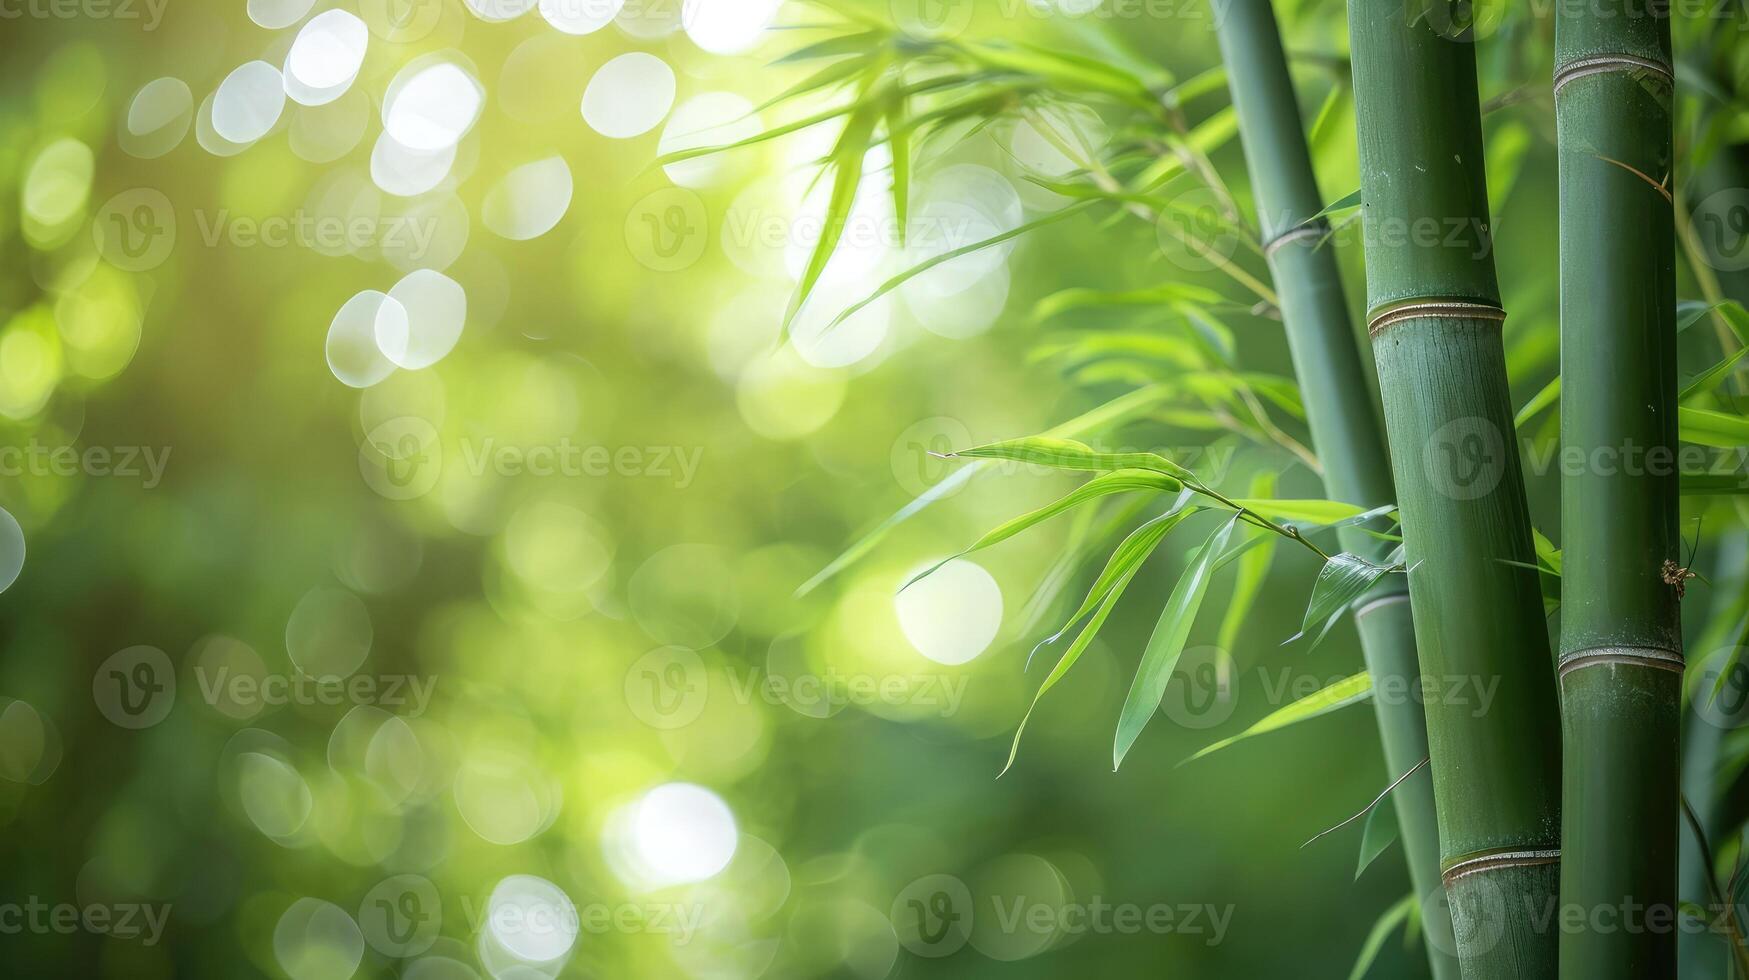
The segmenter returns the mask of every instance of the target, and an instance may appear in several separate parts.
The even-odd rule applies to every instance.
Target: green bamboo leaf
[[[1363,832],[1360,853],[1353,880],[1358,880],[1371,863],[1398,838],[1399,829],[1394,803],[1388,797],[1369,812]]]
[[[1003,775],[1013,766],[1026,725],[1040,700],[1072,667],[1089,645],[1144,562],[1172,528],[1191,513],[1188,509],[1180,512],[1169,513],[1138,528],[1118,550],[1124,556],[1120,562],[1116,553],[1107,568],[1110,580],[1103,574],[1094,591],[1105,588],[1090,619],[1041,684],[1017,727],[1008,757],[1002,770]]]
[[[834,180],[819,238],[793,294],[783,322],[783,332],[787,331],[830,261],[847,223],[860,185],[869,139],[880,116],[876,102],[862,102],[851,114],[830,157]]]
[[[1415,895],[1411,893],[1385,911],[1373,926],[1349,975],[1349,980],[1362,980],[1377,958],[1390,934],[1409,917],[1417,904]]]
[[[997,544],[1049,519],[1083,504],[1116,493],[1141,492],[1176,492],[1182,489],[1181,483],[1173,477],[1147,470],[1125,469],[1103,474],[1085,483],[1050,504],[1010,520],[989,531],[967,548],[940,561],[914,576],[901,587],[901,592],[937,571],[949,562]]]
[[[1370,675],[1363,671],[1357,674],[1334,683],[1271,713],[1238,734],[1212,743],[1188,758],[1181,765],[1189,763],[1246,739],[1278,730],[1334,711],[1365,700],[1371,696],[1373,687]]]
[[[1333,524],[1354,519],[1368,513],[1366,508],[1342,502],[1318,499],[1273,499],[1254,498],[1237,500],[1233,502],[1275,520],[1303,521],[1320,524]]]
[[[804,46],[781,57],[772,62],[773,66],[789,64],[829,57],[860,54],[865,55],[885,44],[886,33],[877,29],[860,33],[833,37]]]
[[[1515,429],[1521,429],[1545,409],[1559,400],[1560,394],[1560,378],[1558,375],[1528,400],[1515,416],[1514,425]]]
[[[650,166],[656,168],[683,161],[751,146],[802,130],[852,112],[857,109],[860,103],[854,103],[828,109],[789,123],[779,125],[731,143],[682,149],[658,156]]]
[[[899,125],[904,115],[904,99],[898,98],[886,117],[892,160],[892,175],[891,188],[898,234],[898,248],[904,249],[908,240],[908,221],[912,162],[909,133],[902,130]]]
[[[835,62],[824,67],[780,93],[759,104],[749,115],[754,115],[802,95],[818,91],[848,80],[869,68],[873,60],[872,56],[865,56]]]
[[[1241,557],[1229,601],[1217,638],[1217,647],[1230,652],[1236,648],[1240,631],[1250,616],[1252,608],[1266,578],[1274,555],[1278,536],[1268,531],[1258,530],[1253,533],[1265,539],[1260,545],[1246,549]],[[1265,471],[1255,476],[1248,492],[1253,497],[1267,497],[1274,492],[1276,478],[1273,472]]]
[[[1025,669],[1029,669],[1033,656],[1041,649],[1054,643],[1100,605],[1125,572],[1151,552],[1162,536],[1196,509],[1190,505],[1190,495],[1187,491],[1179,497],[1167,512],[1135,528],[1110,555],[1106,565],[1080,605],[1059,630],[1042,640],[1029,652]]]
[[[924,491],[857,540],[797,589],[797,597],[805,596],[871,551],[894,529],[934,503],[950,495],[980,474],[990,472],[993,465],[986,461],[975,461],[960,468]],[[1171,395],[1170,389],[1162,386],[1151,386],[1134,390],[1090,410],[1048,431],[1046,435],[1068,437],[1099,431],[1126,421],[1154,408]]]
[[[1685,407],[1679,407],[1678,415],[1680,436],[1683,441],[1722,448],[1735,448],[1749,445],[1749,418],[1703,409]]]
[[[1190,78],[1167,90],[1161,97],[1162,102],[1169,107],[1176,108],[1207,94],[1223,91],[1227,85],[1227,73],[1224,65],[1217,65]]]
[[[1738,364],[1749,351],[1749,346],[1739,348],[1698,375],[1680,390],[1678,401],[1685,401],[1691,397],[1709,392],[1733,372]]]
[[[1129,469],[1150,470],[1169,475],[1178,480],[1192,480],[1196,478],[1190,470],[1164,456],[1152,452],[1112,453],[1100,452],[1074,440],[1045,435],[1003,441],[946,454],[946,458],[993,459],[1081,471],[1102,472]]]
[[[1120,715],[1114,746],[1114,772],[1119,767],[1147,723],[1158,709],[1193,622],[1207,592],[1216,561],[1224,550],[1238,519],[1236,514],[1213,533],[1193,560],[1173,590],[1149,640]]]
[[[1353,602],[1361,597],[1389,572],[1390,566],[1376,563],[1356,555],[1344,552],[1333,556],[1321,569],[1316,579],[1301,629],[1289,642],[1303,636],[1317,626],[1320,630],[1313,642],[1315,646]]]
[[[1540,562],[1557,576],[1561,574],[1562,564],[1561,550],[1555,547],[1550,539],[1539,530],[1533,529],[1533,536],[1535,552]]]
[[[1135,290],[1111,291],[1080,287],[1061,290],[1042,299],[1034,306],[1034,320],[1041,321],[1071,310],[1102,306],[1133,306],[1156,307],[1184,300],[1209,304],[1215,304],[1223,301],[1221,294],[1202,286],[1184,283],[1167,283]]]
[[[1749,494],[1749,478],[1740,473],[1683,473],[1680,478],[1680,492],[1685,495],[1736,495]]]

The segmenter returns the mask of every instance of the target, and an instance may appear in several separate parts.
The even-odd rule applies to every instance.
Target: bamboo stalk
[[[1491,251],[1474,50],[1469,35],[1442,36],[1434,26],[1450,22],[1399,0],[1352,0],[1349,17],[1360,152],[1370,323],[1406,543],[1415,631],[1423,673],[1441,689],[1454,678],[1496,686],[1490,708],[1429,697],[1426,714],[1445,880],[1463,976],[1474,978],[1549,978],[1557,973],[1557,941],[1551,926],[1560,866],[1559,741],[1555,685],[1512,420],[1500,330],[1503,317]],[[1437,0],[1442,15],[1461,9]]]
[[[1557,11],[1555,93],[1560,179],[1562,450],[1586,464],[1562,467],[1563,599],[1559,670],[1564,720],[1563,851],[1561,890],[1562,911],[1578,910],[1560,936],[1562,978],[1674,978],[1682,656],[1678,592],[1667,571],[1680,566],[1676,434],[1675,230],[1671,190],[1672,153],[1670,31],[1666,8],[1618,0],[1607,5],[1562,5]],[[1637,925],[1623,915],[1636,907],[1644,917]]]
[[[1314,218],[1323,207],[1271,0],[1229,0],[1216,27],[1252,184],[1258,217],[1314,444],[1322,458],[1327,496],[1368,508],[1395,501],[1388,455],[1349,316],[1334,252],[1326,243],[1327,224]],[[1398,576],[1390,576],[1356,604],[1356,623],[1366,664],[1378,690],[1418,690],[1419,673],[1406,583]],[[1418,896],[1434,894],[1439,887],[1439,839],[1431,778],[1420,772],[1395,789],[1394,802],[1411,879]],[[1428,752],[1426,724],[1421,705],[1412,698],[1374,699],[1387,768],[1393,779],[1419,764]],[[1430,966],[1435,980],[1457,980],[1459,967],[1449,948],[1450,920],[1443,902],[1422,909]],[[1357,528],[1339,531],[1345,550],[1379,560],[1389,546]]]

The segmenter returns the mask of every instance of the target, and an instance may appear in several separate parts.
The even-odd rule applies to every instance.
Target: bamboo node
[[[1614,665],[1643,667],[1682,674],[1686,667],[1686,661],[1681,652],[1657,648],[1633,647],[1603,647],[1563,653],[1557,664],[1558,677],[1564,678],[1569,674],[1588,667]]]
[[[1507,313],[1496,304],[1473,301],[1433,300],[1415,300],[1379,310],[1372,314],[1369,321],[1369,336],[1376,337],[1390,326],[1406,320],[1424,318],[1504,321]]]
[[[1669,65],[1636,56],[1619,54],[1581,58],[1557,67],[1553,77],[1553,92],[1557,95],[1566,84],[1576,79],[1593,75],[1617,72],[1643,72],[1658,76],[1667,84],[1673,83],[1673,75]]]
[[[1559,863],[1562,851],[1558,848],[1493,852],[1459,860],[1453,863],[1442,871],[1442,880],[1448,888],[1457,879],[1473,874],[1514,867],[1538,866]]]
[[[1263,245],[1263,252],[1266,258],[1273,256],[1275,252],[1285,245],[1298,241],[1311,238],[1322,238],[1330,232],[1327,220],[1322,217],[1316,217],[1275,236]]]

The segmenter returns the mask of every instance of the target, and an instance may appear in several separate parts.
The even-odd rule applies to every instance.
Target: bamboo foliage
[[[1270,0],[1229,0],[1216,27],[1247,160],[1265,253],[1269,262],[1313,440],[1323,462],[1328,493],[1334,499],[1369,507],[1395,500],[1386,448],[1352,329],[1334,252],[1327,244],[1328,225],[1320,216],[1322,204],[1277,23]],[[1415,682],[1419,676],[1406,584],[1401,576],[1386,576],[1353,605],[1371,683]],[[1421,897],[1439,888],[1439,842],[1431,778],[1418,772],[1396,791],[1395,809],[1414,888]],[[1418,702],[1380,700],[1374,703],[1387,765],[1393,778],[1415,767],[1427,754],[1426,720]],[[1457,961],[1438,939],[1452,930],[1445,905],[1434,902],[1423,907],[1423,926],[1434,939],[1426,944],[1434,977],[1456,979]],[[1382,558],[1388,546],[1357,528],[1344,531],[1343,550],[1359,557]]]
[[[1557,940],[1542,914],[1555,903],[1560,855],[1558,715],[1532,537],[1516,452],[1500,329],[1504,318],[1492,260],[1474,48],[1466,23],[1452,19],[1459,5],[1437,2],[1438,10],[1421,10],[1396,0],[1354,0],[1349,15],[1362,181],[1369,317],[1405,537],[1415,630],[1423,674],[1436,680],[1466,676],[1499,684],[1496,702],[1486,714],[1430,698],[1426,712],[1444,875],[1460,962],[1466,977],[1554,977]]]

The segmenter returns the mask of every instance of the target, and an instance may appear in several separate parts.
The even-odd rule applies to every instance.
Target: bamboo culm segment
[[[1680,561],[1676,423],[1675,234],[1669,179],[1673,167],[1669,22],[1665,8],[1617,0],[1601,10],[1596,4],[1561,7],[1557,14],[1555,91],[1560,191],[1562,449],[1587,465],[1562,470],[1563,603],[1560,647],[1564,745],[1562,911],[1579,927],[1563,929],[1560,942],[1561,976],[1570,980],[1657,979],[1676,976],[1676,946],[1674,924],[1679,829],[1680,630],[1677,593],[1664,576]],[[1638,923],[1623,917],[1626,909],[1638,909]]]
[[[1439,3],[1438,17],[1400,0],[1351,0],[1349,17],[1366,228],[1369,307],[1378,326],[1373,341],[1410,571],[1409,580],[1422,673],[1435,680],[1462,677],[1497,686],[1490,708],[1431,700],[1426,707],[1431,767],[1446,871],[1457,950],[1465,977],[1543,980],[1557,975],[1557,939],[1549,913],[1556,903],[1560,860],[1560,752],[1558,702],[1523,486],[1516,449],[1501,337],[1500,303],[1491,252],[1474,50],[1469,36],[1442,36],[1437,30],[1459,6]],[[1396,317],[1388,311],[1422,304],[1467,304]],[[1421,232],[1433,228],[1457,231],[1440,237]]]
[[[1217,28],[1266,249],[1314,445],[1324,465],[1326,492],[1331,498],[1370,507],[1395,501],[1388,456],[1332,249],[1326,246],[1324,222],[1313,220],[1323,207],[1274,13],[1270,0],[1229,0]],[[1418,772],[1392,792],[1411,880],[1422,902],[1430,969],[1435,980],[1458,980],[1459,970],[1450,939],[1452,928],[1446,903],[1424,901],[1439,890],[1439,840],[1431,777]],[[1357,604],[1369,610],[1356,620],[1364,657],[1376,684],[1418,689],[1419,671],[1409,604],[1378,601],[1405,591],[1401,577],[1390,576]],[[1375,700],[1375,709],[1388,772],[1392,780],[1418,765],[1427,754],[1427,729],[1422,706],[1413,699]],[[1389,545],[1355,527],[1341,530],[1343,550],[1380,559]]]

